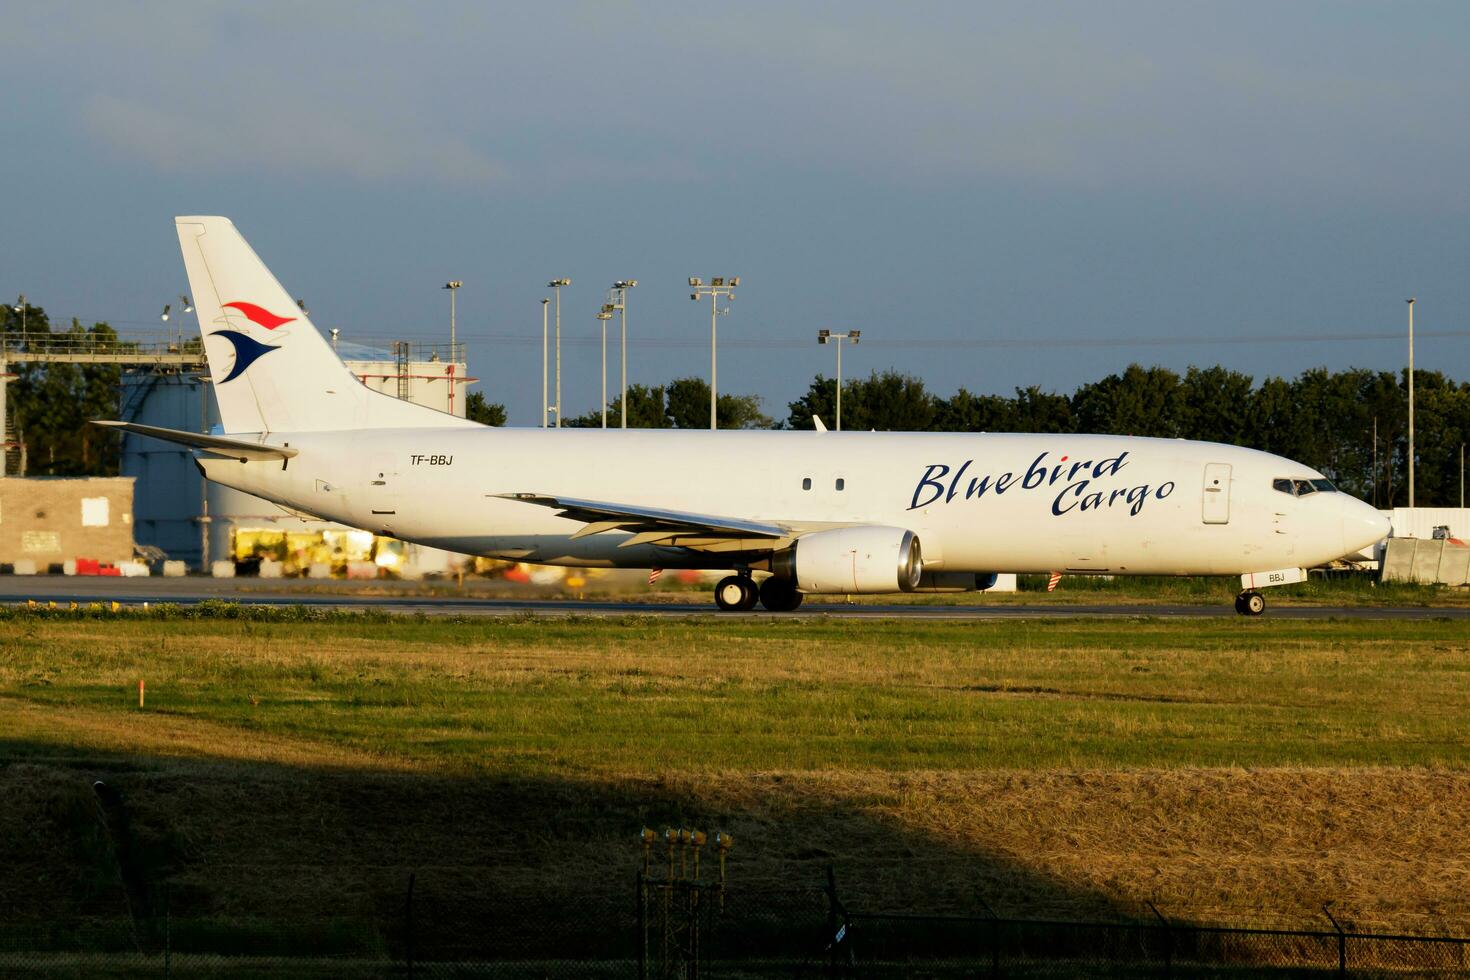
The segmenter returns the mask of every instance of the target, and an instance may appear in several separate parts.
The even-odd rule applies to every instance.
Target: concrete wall
[[[127,477],[69,479],[0,477],[0,564],[30,559],[43,572],[48,565],[64,563],[67,559],[86,558],[115,563],[131,560],[134,550],[133,517],[134,479]]]

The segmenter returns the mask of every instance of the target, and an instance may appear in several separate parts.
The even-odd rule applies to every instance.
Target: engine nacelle
[[[925,571],[914,591],[924,593],[950,593],[988,590],[996,584],[999,576],[995,573]]]
[[[918,538],[910,531],[901,528],[882,526],[863,526],[814,532],[800,537],[790,549],[772,557],[772,573],[794,580],[799,592],[811,594],[873,594],[914,591],[923,576],[922,554]]]

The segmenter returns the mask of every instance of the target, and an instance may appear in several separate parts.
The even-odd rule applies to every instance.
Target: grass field
[[[109,860],[87,834],[91,778],[104,777],[127,795],[146,873],[170,879],[197,911],[229,918],[381,904],[413,869],[444,893],[491,879],[499,896],[587,891],[619,895],[637,862],[638,827],[685,823],[734,832],[733,885],[811,884],[834,863],[854,904],[903,910],[974,908],[977,896],[1005,914],[1120,915],[1151,901],[1181,919],[1315,923],[1323,901],[1355,927],[1464,932],[1470,928],[1470,631],[1455,622],[1112,621],[938,622],[413,619],[327,614],[315,618],[226,608],[146,616],[0,615],[0,907],[45,908],[109,890]],[[147,707],[137,708],[138,679],[147,680]]]

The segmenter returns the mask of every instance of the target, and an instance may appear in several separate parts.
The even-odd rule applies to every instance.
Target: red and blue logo
[[[238,377],[259,358],[270,351],[279,350],[279,346],[264,344],[239,331],[226,329],[215,331],[210,335],[224,338],[232,344],[235,354],[235,361],[230,371],[220,383],[228,382]],[[253,323],[267,330],[273,330],[296,319],[292,317],[281,317],[256,304],[244,301],[233,301],[222,305],[237,312]]]

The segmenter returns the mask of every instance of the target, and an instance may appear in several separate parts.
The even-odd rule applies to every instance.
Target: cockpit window
[[[1336,492],[1337,488],[1328,479],[1298,479],[1278,478],[1273,480],[1273,489],[1295,496],[1304,496],[1317,492]]]

